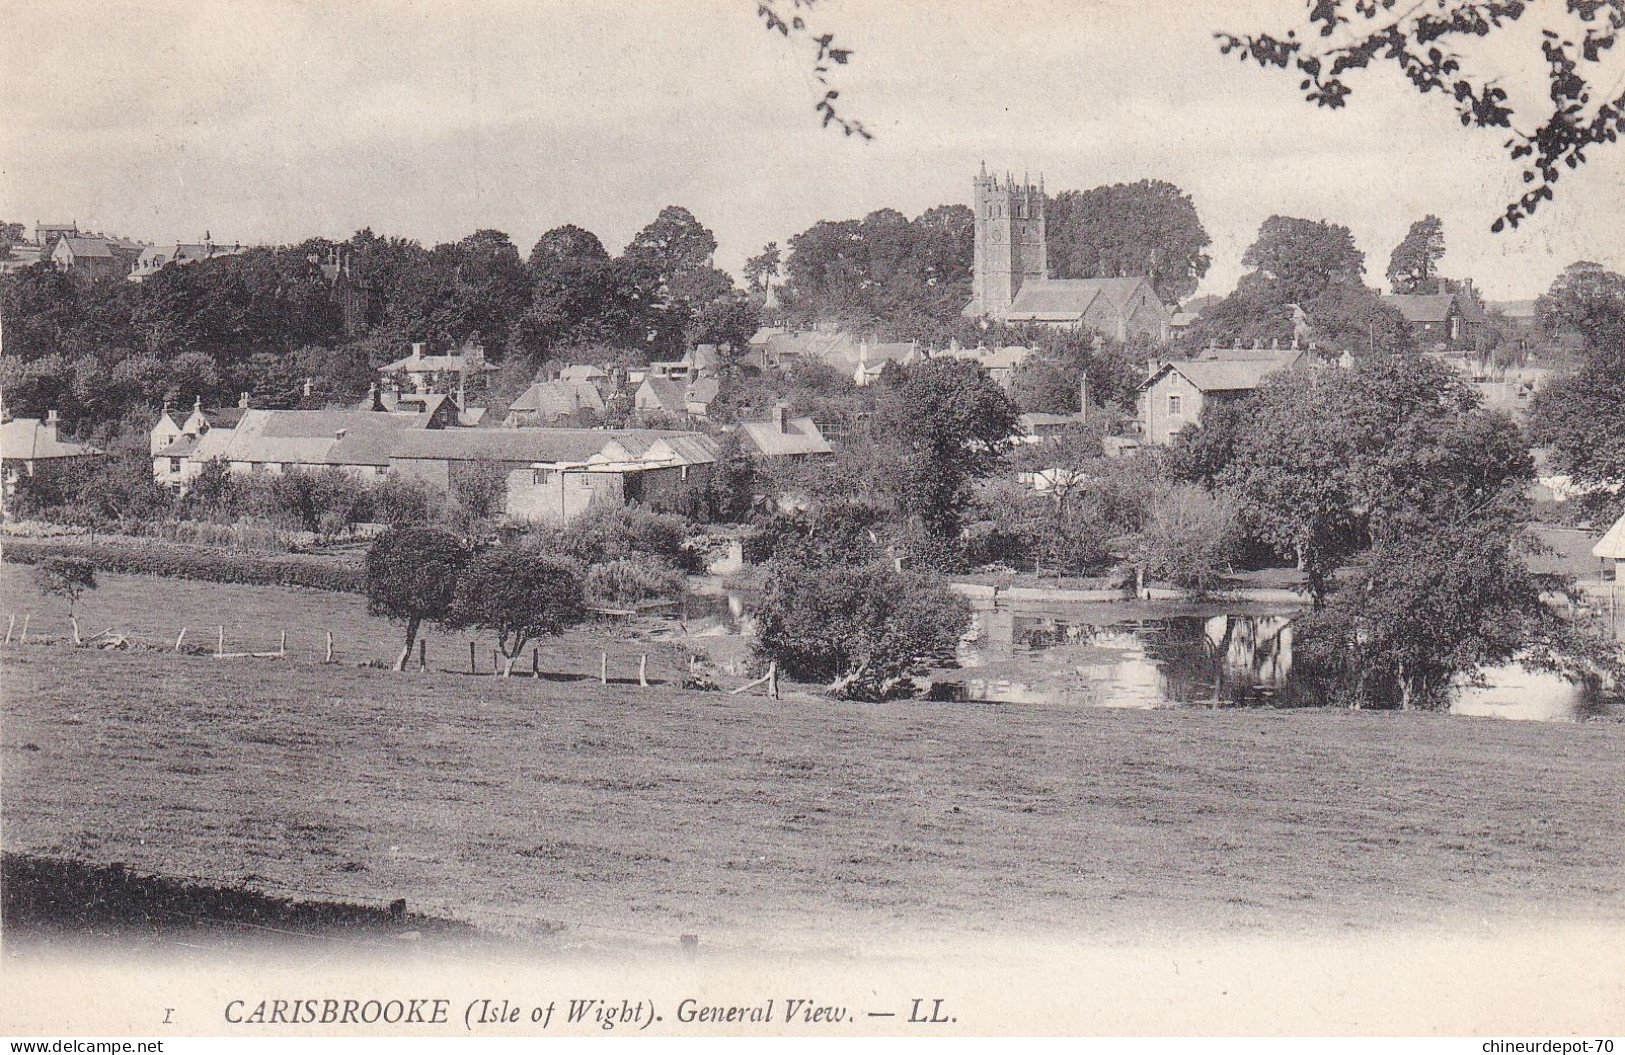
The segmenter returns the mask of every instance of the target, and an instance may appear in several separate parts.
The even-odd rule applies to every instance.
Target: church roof
[[[1062,321],[1079,319],[1090,310],[1098,298],[1103,298],[1120,313],[1126,313],[1130,300],[1149,284],[1144,277],[1028,281],[1023,284],[1006,315],[1010,321]]]

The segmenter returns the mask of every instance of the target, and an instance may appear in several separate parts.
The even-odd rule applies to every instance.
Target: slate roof
[[[80,258],[112,258],[114,255],[107,239],[64,236],[60,241],[66,244],[73,256]]]
[[[167,445],[154,453],[153,457],[189,457],[195,452],[200,443],[200,437],[190,434],[181,434]]]
[[[590,365],[572,365],[566,367],[561,371],[559,380],[568,382],[577,381],[590,381],[594,379],[608,377],[607,373],[599,367]]]
[[[371,411],[279,411],[249,409],[234,429],[212,429],[201,437],[193,457],[204,461],[219,455],[233,462],[258,462],[288,465],[387,465],[394,440],[403,433],[426,430],[429,415],[380,413]]]
[[[1408,323],[1437,323],[1447,321],[1454,298],[1453,293],[1430,295],[1389,295],[1382,298],[1383,303],[1401,313]]]
[[[0,424],[0,460],[30,461],[76,457],[103,454],[99,449],[83,444],[63,441],[56,438],[56,430],[48,427],[38,419],[19,418]]]
[[[657,430],[618,430],[551,428],[522,428],[517,429],[433,430],[398,435],[390,455],[396,459],[464,461],[491,461],[526,464],[541,463],[584,463],[617,440],[636,459],[657,439],[686,434]]]
[[[509,412],[533,413],[545,419],[568,415],[582,409],[601,413],[606,407],[596,387],[582,380],[559,381],[534,383],[512,402]]]
[[[1150,283],[1143,277],[1029,281],[1023,284],[1005,316],[1011,320],[1058,321],[1079,319],[1088,311],[1097,299],[1103,297],[1121,313],[1126,313],[1131,299]]]
[[[1249,391],[1257,388],[1269,374],[1294,365],[1303,353],[1298,353],[1291,357],[1281,356],[1269,359],[1234,360],[1230,361],[1198,360],[1166,363],[1140,386],[1149,387],[1170,371],[1178,372],[1201,392],[1221,392]]]
[[[806,417],[786,420],[786,431],[781,433],[773,421],[740,423],[739,428],[748,442],[764,457],[777,457],[826,454],[834,452],[814,421]]]

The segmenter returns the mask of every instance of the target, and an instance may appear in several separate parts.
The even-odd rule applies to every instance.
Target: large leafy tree
[[[875,443],[882,448],[901,511],[917,519],[930,539],[940,544],[956,542],[970,497],[969,488],[973,480],[989,475],[1004,463],[1006,440],[1015,432],[1018,410],[1005,393],[971,365],[957,360],[929,359],[914,366],[878,396],[872,432]]]
[[[1143,180],[1129,184],[1116,184],[1085,191],[1066,191],[1056,196],[1045,206],[1049,270],[1059,279],[1143,275],[1149,277],[1161,300],[1174,304],[1192,295],[1211,263],[1205,249],[1212,243],[1189,196],[1176,186],[1161,180]]]
[[[790,239],[786,267],[786,305],[793,319],[805,323],[824,321],[894,339],[913,339],[931,334],[957,319],[970,294],[975,215],[964,205],[945,205],[929,209],[911,221],[893,209],[877,210],[860,220],[822,221]]]
[[[1625,0],[1580,0],[1538,4],[1522,0],[1432,0],[1411,4],[1365,0],[1306,0],[1307,24],[1304,32],[1218,33],[1221,50],[1268,67],[1294,70],[1309,102],[1332,109],[1344,107],[1353,93],[1349,76],[1379,64],[1391,64],[1422,94],[1438,93],[1452,101],[1463,125],[1512,131],[1505,145],[1529,186],[1491,226],[1497,232],[1533,214],[1541,201],[1551,199],[1562,170],[1584,164],[1592,148],[1614,144],[1625,129],[1625,87],[1605,71],[1625,27]],[[1549,87],[1540,109],[1517,113],[1505,88],[1507,48],[1470,47],[1486,36],[1518,47],[1511,27],[1523,20],[1541,23],[1542,33],[1529,35],[1521,64],[1542,71]]]
[[[1321,221],[1275,215],[1265,220],[1255,241],[1243,254],[1242,264],[1253,272],[1255,279],[1267,283],[1277,299],[1286,303],[1304,303],[1318,296],[1333,282],[1359,283],[1364,269],[1364,254],[1357,248],[1351,231],[1347,226]]]
[[[1619,397],[1625,382],[1625,277],[1590,262],[1578,262],[1566,268],[1537,302],[1538,324],[1551,336],[1579,339],[1585,358],[1576,372],[1553,379],[1536,392],[1531,409],[1531,431],[1536,440],[1553,448],[1555,466],[1585,483],[1612,484],[1625,481],[1625,401]]]
[[[499,650],[505,660],[504,676],[511,676],[514,664],[533,640],[561,633],[584,617],[583,576],[576,563],[531,548],[503,546],[489,549],[472,559],[458,578],[446,625],[495,633]]]
[[[1552,596],[1574,597],[1572,582],[1559,575],[1531,573],[1527,558],[1538,550],[1522,521],[1527,512],[1518,501],[1501,500],[1472,510],[1452,509],[1449,514],[1381,539],[1353,563],[1346,580],[1327,605],[1297,622],[1295,628],[1305,664],[1335,675],[1354,706],[1383,701],[1392,693],[1404,709],[1447,707],[1451,683],[1489,666],[1514,661],[1581,679],[1622,673],[1616,644],[1589,618],[1575,618],[1546,599]]]
[[[1395,294],[1433,294],[1441,291],[1442,281],[1436,268],[1446,249],[1442,222],[1437,216],[1430,214],[1422,219],[1412,223],[1406,236],[1391,254],[1386,276]]]
[[[1578,261],[1568,266],[1536,302],[1537,322],[1548,335],[1554,337],[1574,336],[1580,338],[1593,360],[1625,360],[1625,277],[1592,261]]]
[[[470,557],[467,549],[455,535],[435,527],[390,527],[371,544],[364,562],[364,579],[370,614],[405,623],[405,644],[395,669],[404,670],[423,622],[442,622],[449,617],[457,580]]]

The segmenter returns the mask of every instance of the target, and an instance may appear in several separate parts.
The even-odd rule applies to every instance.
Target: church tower
[[[973,206],[975,213],[973,295],[963,314],[971,318],[987,316],[1002,320],[1023,284],[1047,279],[1047,257],[1045,227],[1045,200],[1042,177],[1036,186],[1025,180],[1019,186],[1008,173],[1003,180],[988,175],[984,161],[973,183]]]

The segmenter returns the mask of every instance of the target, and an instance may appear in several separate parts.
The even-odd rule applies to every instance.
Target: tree
[[[776,559],[769,564],[764,594],[754,610],[756,625],[751,647],[757,656],[777,663],[788,676],[803,680],[828,682],[830,693],[852,699],[881,700],[913,691],[913,679],[936,657],[951,653],[971,621],[967,605],[932,575],[899,571],[884,561],[859,565],[812,563]]]
[[[1401,5],[1353,0],[1308,0],[1308,32],[1279,35],[1218,33],[1221,51],[1269,67],[1297,70],[1307,101],[1331,109],[1344,107],[1353,91],[1344,77],[1378,62],[1392,62],[1421,94],[1438,91],[1454,101],[1462,126],[1511,129],[1506,145],[1511,161],[1523,164],[1523,182],[1532,185],[1490,227],[1496,233],[1532,215],[1541,201],[1551,199],[1562,169],[1582,165],[1590,147],[1614,143],[1625,128],[1625,87],[1617,83],[1603,91],[1589,79],[1613,49],[1625,24],[1625,0],[1572,0],[1559,15],[1551,5],[1514,0],[1436,0],[1431,4]],[[1508,70],[1491,58],[1499,49],[1472,48],[1464,55],[1451,45],[1497,34],[1499,40],[1514,36],[1508,28],[1536,10],[1548,22],[1539,39],[1540,57],[1529,54],[1528,65],[1545,72],[1551,109],[1519,125],[1502,83]]]
[[[1526,557],[1537,549],[1523,527],[1522,502],[1508,502],[1466,517],[1452,517],[1382,540],[1355,562],[1346,581],[1327,605],[1297,622],[1296,629],[1305,664],[1336,675],[1349,690],[1357,707],[1395,693],[1403,709],[1448,707],[1448,690],[1455,678],[1475,676],[1482,667],[1514,661],[1579,679],[1622,673],[1617,644],[1589,618],[1570,619],[1545,599],[1554,595],[1577,599],[1571,579],[1530,572]]]
[[[574,562],[532,549],[506,546],[489,549],[472,559],[458,578],[446,624],[453,628],[495,632],[499,651],[505,659],[504,676],[511,676],[514,664],[532,640],[561,633],[584,617],[583,574]]]
[[[97,589],[94,563],[82,558],[49,556],[36,566],[34,576],[36,588],[45,597],[60,597],[67,601],[75,645],[80,644],[80,634],[75,611],[77,602],[86,591]]]
[[[1364,269],[1364,254],[1359,251],[1349,227],[1328,222],[1274,215],[1264,221],[1254,243],[1244,252],[1242,264],[1254,272],[1254,279],[1266,281],[1277,303],[1302,304],[1318,296],[1333,282],[1359,283]]]
[[[1215,590],[1224,580],[1242,541],[1236,504],[1226,495],[1215,495],[1192,483],[1170,488],[1151,499],[1148,518],[1133,543],[1132,561],[1144,578],[1165,581],[1200,598]]]
[[[1158,180],[1143,180],[1130,184],[1115,184],[1082,192],[1066,191],[1047,202],[1045,218],[1050,268],[1057,278],[1084,278],[1141,275],[1149,277],[1159,297],[1166,303],[1177,303],[1192,295],[1211,263],[1205,249],[1212,243],[1189,196],[1173,184]]]
[[[370,614],[405,623],[405,645],[394,669],[404,671],[423,622],[445,622],[449,617],[457,581],[469,559],[469,553],[457,537],[443,530],[425,527],[392,527],[379,536],[368,549],[364,565],[365,590]]]
[[[1550,337],[1579,336],[1591,356],[1617,361],[1625,367],[1625,277],[1591,261],[1578,261],[1568,266],[1536,302],[1537,324]]]
[[[1237,499],[1251,534],[1283,556],[1296,559],[1306,574],[1312,604],[1322,607],[1334,587],[1333,573],[1378,541],[1396,537],[1440,516],[1479,507],[1532,480],[1532,464],[1517,426],[1504,416],[1481,410],[1477,395],[1446,366],[1421,358],[1360,360],[1353,370],[1292,370],[1274,375],[1255,393],[1251,421],[1234,440],[1229,462],[1218,475],[1220,485]]]
[[[898,386],[887,386],[877,401],[872,437],[887,451],[889,472],[901,510],[918,519],[928,537],[940,545],[954,542],[959,534],[972,480],[990,474],[1004,462],[1004,444],[1016,429],[1017,409],[1003,391],[968,363],[950,359],[928,359],[909,368]]]
[[[473,521],[483,521],[493,519],[503,511],[506,502],[508,469],[503,463],[482,460],[455,465],[450,475],[450,494],[460,512]]]
[[[1441,292],[1441,281],[1437,273],[1437,264],[1446,251],[1442,222],[1437,216],[1431,214],[1412,223],[1404,240],[1393,250],[1387,270],[1386,276],[1395,294],[1432,294]]]
[[[780,249],[777,242],[768,242],[762,253],[748,259],[743,270],[749,289],[754,292],[763,293],[767,292],[779,276],[782,262]]]
[[[754,509],[759,477],[754,461],[737,431],[727,433],[720,445],[713,474],[708,482],[708,504],[712,518],[724,522],[741,522],[748,518]]]

